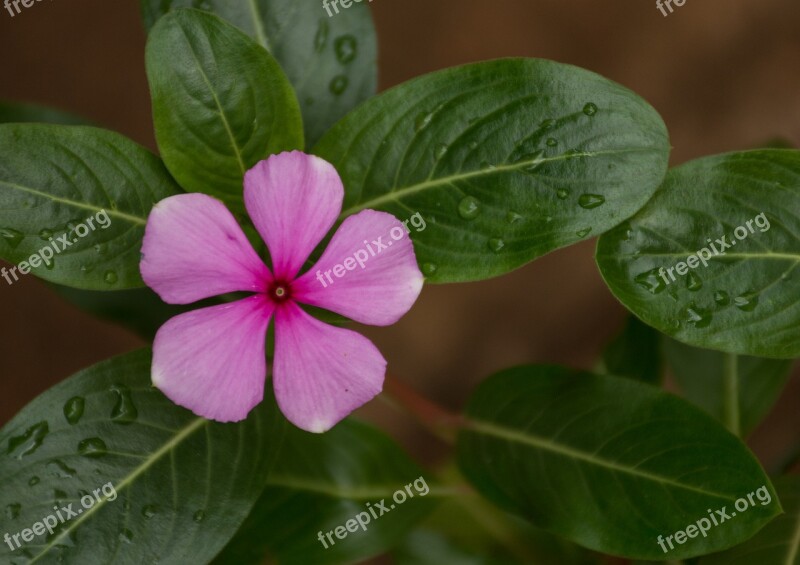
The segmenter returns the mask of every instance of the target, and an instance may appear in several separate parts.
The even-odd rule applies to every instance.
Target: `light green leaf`
[[[0,544],[0,561],[7,563],[16,561],[83,565],[161,563],[207,563],[225,545],[245,518],[262,489],[264,479],[276,455],[285,421],[271,402],[261,403],[244,423],[234,424],[211,423],[175,405],[150,385],[150,351],[140,351],[104,362],[77,374],[38,397],[0,431],[0,508],[4,512],[3,530],[13,536],[54,515],[58,522],[51,536],[48,531],[27,541],[17,536],[23,547],[12,552],[6,543]],[[74,515],[52,509],[69,506]],[[90,505],[95,489],[103,489]]]
[[[527,366],[501,372],[479,385],[469,404],[465,428],[458,440],[458,461],[464,474],[489,500],[543,528],[589,548],[608,554],[641,559],[681,559],[731,547],[751,537],[782,510],[769,480],[747,447],[710,417],[683,400],[636,381],[584,373],[553,366]],[[696,535],[664,553],[657,537],[667,537],[709,515],[708,509],[726,509],[730,515],[738,499],[760,490],[771,495],[771,504],[749,506],[735,517],[720,524],[703,537]]]
[[[453,68],[414,79],[366,102],[331,129],[313,151],[335,165],[345,182],[346,194],[342,219],[367,208],[390,212],[403,221],[418,213],[424,221],[424,229],[411,229],[417,257],[429,281],[441,283],[477,280],[501,275],[555,249],[598,235],[628,218],[645,204],[662,180],[666,171],[669,149],[666,128],[656,111],[632,92],[591,72],[552,61],[510,58]]]
[[[271,52],[282,67],[296,92],[304,120],[306,142],[310,147],[337,121],[357,105],[375,93],[377,82],[377,52],[375,30],[367,3],[353,5],[337,14],[326,12],[321,2],[292,0],[203,0],[141,0],[143,18],[148,31],[164,13],[177,8],[198,7],[212,12],[238,27]]]
[[[16,264],[26,262],[33,267],[32,273],[40,278],[70,287],[92,290],[118,290],[144,286],[139,273],[140,248],[148,213],[155,203],[180,191],[159,159],[138,145],[118,134],[90,127],[31,124],[0,124],[0,145],[3,157],[0,161],[0,257]],[[47,263],[38,258],[31,262],[34,253],[39,257],[53,256]]]
[[[604,279],[616,297],[646,323],[688,345],[744,355],[773,358],[800,358],[800,302],[796,291],[800,260],[800,152],[789,150],[759,150],[704,158],[673,169],[652,200],[635,216],[598,240],[597,261]]]
[[[182,187],[191,192],[204,192],[219,198],[240,213],[243,209],[243,176],[246,171],[269,155],[303,147],[302,121],[294,92],[279,65],[269,53],[239,30],[214,15],[196,10],[181,9],[162,17],[150,33],[146,50],[147,73],[151,91],[156,137],[164,162]]]

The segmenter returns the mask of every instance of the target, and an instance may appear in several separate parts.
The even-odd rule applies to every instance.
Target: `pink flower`
[[[372,342],[354,331],[328,325],[307,314],[297,303],[321,307],[366,325],[391,325],[406,313],[417,299],[424,281],[403,224],[390,214],[367,209],[344,220],[316,265],[302,275],[298,275],[309,256],[333,226],[342,208],[344,188],[334,167],[322,159],[295,151],[270,157],[245,173],[244,200],[249,216],[270,250],[272,273],[251,246],[233,216],[221,202],[204,194],[183,194],[164,199],[153,208],[146,227],[140,268],[144,280],[166,303],[186,304],[224,293],[243,291],[255,294],[232,303],[200,309],[174,317],[160,328],[153,344],[152,383],[175,403],[201,416],[222,422],[241,421],[263,398],[266,373],[265,339],[270,319],[275,318],[274,391],[281,410],[297,427],[321,434],[382,391],[386,362]],[[364,263],[323,287],[315,273],[326,273],[380,236],[386,246]],[[404,231],[402,239],[387,238],[391,230],[398,227]]]

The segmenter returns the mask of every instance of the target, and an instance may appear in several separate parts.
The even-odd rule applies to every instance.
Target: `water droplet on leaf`
[[[111,285],[115,284],[118,280],[118,276],[116,272],[111,270],[109,270],[105,272],[104,277],[104,282]]]
[[[347,89],[349,82],[347,76],[343,75],[337,75],[331,82],[329,88],[331,92],[335,95],[340,95]]]
[[[660,269],[654,268],[638,275],[634,278],[634,282],[645,289],[652,294],[659,294],[666,288],[666,284],[663,279],[659,274]]]
[[[24,234],[18,231],[11,228],[0,228],[0,238],[2,238],[11,249],[15,249],[22,241],[25,237]]]
[[[81,456],[92,458],[99,458],[105,456],[107,452],[107,447],[104,441],[99,438],[89,438],[81,441],[78,445],[78,451]]]
[[[339,38],[335,41],[335,49],[337,60],[341,63],[346,65],[354,60],[357,54],[357,41],[352,35],[346,35]]]
[[[584,194],[579,197],[578,203],[581,207],[585,209],[593,209],[598,207],[604,204],[605,200],[604,196],[595,194]]]
[[[138,416],[138,412],[131,398],[131,393],[127,386],[121,385],[113,385],[110,390],[117,395],[117,401],[111,413],[111,420],[115,423],[124,425],[128,425],[136,421]]]
[[[467,196],[461,200],[458,206],[458,213],[463,219],[470,220],[474,219],[479,215],[481,210],[479,201],[475,198],[471,196]]]
[[[13,437],[8,441],[7,454],[16,457],[18,460],[35,452],[42,444],[49,430],[48,424],[45,420],[30,427],[21,435]]]
[[[504,240],[497,238],[493,238],[488,240],[488,245],[491,250],[496,253],[500,252],[505,246]]]
[[[695,292],[700,290],[703,286],[702,280],[695,272],[690,272],[686,279],[686,288],[690,291]]]
[[[597,113],[598,109],[598,108],[595,104],[590,102],[585,105],[583,109],[583,113],[588,116],[593,116]]]

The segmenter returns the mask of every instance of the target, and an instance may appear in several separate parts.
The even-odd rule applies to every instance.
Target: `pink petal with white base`
[[[206,195],[193,193],[173,196],[161,201],[154,206],[148,219],[143,243],[140,270],[145,283],[166,302],[174,304],[187,304],[221,294],[238,291],[262,292],[272,277],[267,268],[255,252],[231,213],[220,201]]]
[[[297,301],[331,310],[361,323],[380,326],[393,324],[409,310],[420,294],[424,278],[418,267],[412,243],[402,223],[389,213],[365,210],[346,219],[338,229],[318,263],[293,284],[293,295]]]
[[[331,228],[341,211],[344,191],[340,177],[332,165],[317,157],[295,151],[272,156],[256,165],[246,173],[244,181],[244,199],[249,215],[269,249],[276,278],[288,281],[294,278],[311,253]]]
[[[378,350],[368,339],[353,331],[332,326],[312,318],[292,302],[286,302],[276,311],[275,348],[273,379],[276,398],[282,412],[297,427],[313,433],[324,433],[353,411],[375,397],[382,389],[386,366],[386,362]]]
[[[223,422],[242,421],[263,398],[266,374],[265,345],[266,332],[274,306],[260,294],[236,302],[192,311],[172,318],[160,328],[153,343],[152,383],[174,402],[205,418]]]

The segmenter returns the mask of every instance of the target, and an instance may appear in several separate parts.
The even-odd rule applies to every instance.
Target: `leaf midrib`
[[[114,486],[115,491],[119,493],[159,461],[164,456],[178,446],[187,438],[207,424],[208,420],[201,418],[197,418],[188,424],[177,434],[160,448],[145,459],[143,463],[137,467],[119,483]],[[96,510],[103,507],[108,501],[104,498],[85,512],[77,519],[70,522],[68,527],[57,537],[44,547],[40,553],[29,562],[35,563],[62,539],[78,527],[81,523],[94,514]]]
[[[625,466],[567,446],[555,443],[547,439],[523,433],[487,422],[469,419],[465,422],[467,429],[479,433],[510,441],[519,443],[581,461],[617,472],[690,491],[700,494],[722,499],[728,501],[734,501],[735,497],[698,488],[675,481],[667,477]]]
[[[785,565],[794,565],[794,561],[796,560],[800,546],[800,510],[798,510],[796,523],[794,533],[791,540],[790,539],[789,551],[787,555],[787,559]]]
[[[408,196],[428,189],[437,188],[443,185],[452,184],[464,180],[491,176],[507,172],[513,172],[535,164],[539,165],[554,162],[575,158],[644,152],[661,152],[665,148],[653,147],[646,148],[626,149],[618,149],[602,151],[588,151],[579,153],[563,154],[551,157],[529,159],[510,164],[498,165],[486,170],[476,170],[464,173],[460,173],[436,179],[427,179],[422,182],[405,187],[395,188],[385,194],[344,210],[339,217],[340,221],[353,214],[365,209],[373,209],[388,202],[397,201]]]
[[[146,225],[148,219],[141,217],[132,215],[112,209],[108,210],[94,205],[52,195],[38,190],[34,188],[23,186],[18,184],[0,180],[0,185],[48,199],[52,201],[62,203],[80,209],[88,210],[94,212],[99,212],[105,210],[109,216],[121,219],[134,224],[141,225]]]

